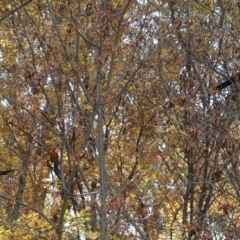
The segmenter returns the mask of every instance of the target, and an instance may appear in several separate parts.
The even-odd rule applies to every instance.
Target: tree
[[[238,36],[239,10],[234,4],[224,0],[218,1],[68,1],[42,0],[37,3],[30,1],[23,2],[17,0],[10,3],[1,2],[0,33],[1,102],[0,106],[1,124],[0,138],[2,143],[0,154],[3,169],[16,169],[13,173],[2,177],[0,195],[3,203],[0,209],[1,221],[0,235],[14,238],[39,239],[43,238],[62,239],[202,239],[222,238],[231,239],[239,237],[238,214],[239,179],[238,148],[239,131],[238,122],[238,92],[234,87],[218,91],[214,88],[238,71]],[[50,151],[58,145],[59,168],[57,176],[51,174],[52,166],[49,160]]]

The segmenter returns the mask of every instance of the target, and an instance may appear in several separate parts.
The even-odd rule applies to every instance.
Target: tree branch
[[[4,20],[8,17],[13,14],[20,9],[28,4],[32,2],[32,0],[29,0],[27,1],[14,9],[6,14],[2,17],[0,18],[0,22]]]

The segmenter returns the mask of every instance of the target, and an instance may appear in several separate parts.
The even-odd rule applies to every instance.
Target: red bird
[[[50,155],[50,159],[54,166],[54,171],[57,176],[58,174],[58,170],[59,158],[58,153],[57,153],[55,148],[51,151]]]

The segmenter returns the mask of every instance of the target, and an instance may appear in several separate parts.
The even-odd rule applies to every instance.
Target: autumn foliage
[[[207,240],[214,239],[240,239],[240,211],[239,202],[240,190],[239,151],[240,147],[239,114],[240,87],[235,83],[221,91],[216,91],[216,86],[232,77],[240,68],[240,53],[239,34],[240,8],[236,1],[218,0],[200,1],[176,0],[162,1],[104,0],[100,1],[70,0],[17,0],[13,1],[1,0],[0,5],[0,148],[1,170],[7,174],[0,175],[0,239],[144,239],[148,240],[169,239]]]

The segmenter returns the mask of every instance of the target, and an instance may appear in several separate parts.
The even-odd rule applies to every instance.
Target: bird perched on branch
[[[53,168],[56,175],[58,175],[58,169],[59,159],[58,152],[57,154],[55,147],[50,153],[50,159],[53,164]]]
[[[0,175],[6,175],[11,172],[16,171],[13,169],[9,170],[2,170],[0,171]]]
[[[221,90],[233,84],[233,83],[237,83],[236,82],[240,84],[240,72],[237,72],[235,76],[231,77],[230,78],[230,79],[222,83],[215,88],[220,91]]]

